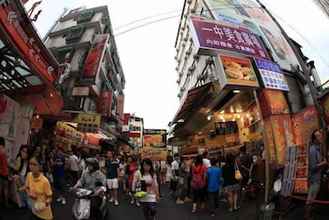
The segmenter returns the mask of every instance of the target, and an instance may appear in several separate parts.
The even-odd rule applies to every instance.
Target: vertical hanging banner
[[[200,54],[207,54],[211,53],[215,50],[216,51],[227,53],[233,53],[234,55],[238,55],[242,54],[253,57],[257,57],[266,59],[270,59],[266,49],[262,42],[261,38],[247,29],[239,26],[233,25],[232,26],[216,21],[203,19],[193,16],[190,21],[190,25],[193,35],[193,39],[194,43],[198,48]]]
[[[124,95],[119,95],[117,98],[117,113],[119,116],[121,121],[122,120],[124,119]]]
[[[89,52],[85,61],[85,63],[83,71],[83,76],[86,78],[95,78],[97,75],[99,71],[101,66],[101,62],[104,56],[106,48],[107,43],[109,39],[109,34],[99,34],[101,35],[96,35],[95,39],[94,39],[92,47]]]
[[[113,98],[112,97],[113,94],[112,91],[103,91],[101,95],[98,100],[97,107],[97,112],[101,114],[103,116],[110,116],[111,112]]]

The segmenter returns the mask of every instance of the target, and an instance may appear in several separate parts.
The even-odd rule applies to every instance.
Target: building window
[[[85,10],[87,11],[83,11],[79,13],[79,15],[77,19],[77,24],[85,23],[86,22],[90,22],[94,15],[95,15],[95,11],[91,10]]]
[[[75,27],[71,29],[70,30],[70,31],[66,37],[65,40],[66,40],[66,44],[70,44],[79,42],[81,38],[83,33],[84,33],[84,27]]]

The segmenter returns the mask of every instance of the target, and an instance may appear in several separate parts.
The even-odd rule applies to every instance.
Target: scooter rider
[[[94,191],[95,192],[97,188],[101,185],[102,186],[106,186],[106,178],[104,174],[100,171],[99,163],[97,159],[95,158],[90,158],[86,159],[87,169],[83,172],[81,177],[73,188],[73,189],[82,188]]]
[[[95,158],[88,158],[86,161],[87,168],[83,173],[81,177],[76,184],[72,189],[73,190],[80,188],[81,188],[93,191],[93,194],[90,199],[91,203],[91,219],[102,219],[102,211],[100,208],[103,201],[103,197],[102,197],[105,193],[106,189],[105,187],[106,182],[106,178],[104,174],[100,171],[99,163],[97,159]]]

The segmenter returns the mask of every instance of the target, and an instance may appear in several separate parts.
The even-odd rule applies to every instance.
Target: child
[[[221,183],[222,173],[222,169],[216,166],[217,161],[213,159],[211,161],[211,167],[209,167],[207,173],[208,191],[208,195],[210,212],[211,216],[215,216],[215,210],[218,206],[219,195],[219,191]]]

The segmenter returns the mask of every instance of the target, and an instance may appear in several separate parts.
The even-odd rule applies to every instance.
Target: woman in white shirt
[[[157,202],[159,201],[159,194],[157,178],[153,167],[152,161],[149,159],[144,159],[141,165],[141,167],[140,171],[137,171],[134,177],[133,186],[133,188],[136,192],[141,191],[147,192],[145,193],[147,194],[143,197],[139,199],[142,205],[145,220],[154,220],[157,212],[156,211]]]

